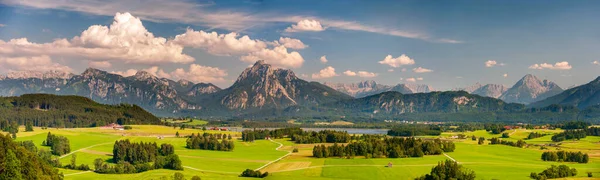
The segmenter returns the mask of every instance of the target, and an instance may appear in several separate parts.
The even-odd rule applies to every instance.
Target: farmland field
[[[67,179],[96,179],[100,180],[123,179],[158,179],[163,176],[171,176],[176,172],[182,172],[188,179],[196,175],[206,179],[239,179],[238,175],[245,169],[257,169],[264,166],[261,171],[270,173],[266,179],[412,179],[427,173],[439,162],[451,158],[457,161],[465,167],[475,171],[478,179],[529,179],[530,172],[540,172],[553,164],[565,164],[578,170],[577,179],[587,179],[587,172],[592,172],[595,177],[600,177],[600,137],[590,136],[579,141],[564,141],[557,147],[550,147],[549,151],[559,149],[573,151],[581,151],[590,155],[590,162],[586,164],[550,162],[545,162],[540,159],[542,151],[537,145],[526,148],[519,148],[502,145],[480,145],[470,139],[471,135],[488,139],[499,136],[484,131],[466,132],[468,139],[452,139],[456,145],[456,151],[442,155],[426,156],[422,158],[372,158],[356,157],[352,159],[338,158],[311,158],[313,144],[296,144],[288,139],[277,139],[272,142],[267,140],[259,140],[252,142],[235,141],[235,150],[230,152],[185,149],[186,138],[179,138],[174,135],[177,131],[181,136],[193,133],[203,133],[198,129],[182,129],[162,126],[134,125],[132,130],[119,130],[96,128],[58,129],[43,129],[36,128],[34,132],[24,132],[24,128],[17,135],[17,141],[32,140],[40,148],[49,149],[40,145],[45,139],[48,132],[66,137],[70,140],[72,153],[61,157],[62,164],[68,164],[73,154],[77,155],[77,164],[87,164],[93,167],[93,161],[98,158],[111,162],[113,145],[116,140],[127,139],[135,142],[140,141],[172,144],[175,148],[175,153],[179,155],[184,167],[184,171],[164,170],[153,170],[136,174],[120,174],[116,175],[100,174],[89,171],[80,171],[61,169]],[[525,138],[531,130],[507,130],[511,135],[508,139],[514,141]],[[549,135],[525,141],[529,144],[543,144],[552,143]],[[241,137],[239,132],[205,131],[209,133],[221,133],[230,134],[234,137]],[[539,132],[552,133],[560,132],[560,130],[534,130]],[[443,133],[440,137],[449,138],[458,133]],[[299,153],[289,153],[295,148],[299,148]],[[284,158],[271,164],[267,164],[284,156]],[[387,168],[388,163],[394,164]]]

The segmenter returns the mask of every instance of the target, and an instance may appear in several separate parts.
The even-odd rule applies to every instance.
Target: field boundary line
[[[327,167],[383,167],[386,165],[379,165],[366,164],[362,165],[330,165],[312,166],[307,167],[292,169],[283,170],[277,171],[273,171],[269,173],[285,172],[301,170],[308,169],[320,168]],[[438,164],[416,164],[414,165],[393,165],[393,167],[409,167],[428,166],[434,166]]]
[[[266,164],[254,170],[257,171],[258,171],[278,161],[279,161],[284,158],[290,155],[291,155],[292,152],[288,151],[285,152],[289,152],[287,154],[281,157]],[[279,151],[280,148],[284,146],[283,144],[272,140],[273,139],[270,139],[268,140],[274,143],[279,144],[279,148],[278,146],[275,150]]]
[[[182,167],[197,171],[204,172],[214,173],[225,174],[240,174],[236,172],[231,172],[219,171],[205,170],[199,169],[192,167],[188,166],[184,166]]]
[[[107,142],[105,143],[97,144],[90,146],[86,147],[76,150],[64,155],[59,157],[59,159],[61,159],[77,152],[87,149],[98,146],[103,145],[110,144],[114,142]]]
[[[92,172],[94,171],[85,171],[81,172],[73,173],[69,174],[65,174],[64,176],[68,176],[75,175],[83,174]]]
[[[457,163],[461,163],[459,162],[445,153],[443,153],[443,155],[455,162]]]

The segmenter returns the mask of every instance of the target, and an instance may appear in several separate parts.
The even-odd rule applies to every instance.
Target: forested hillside
[[[65,127],[69,128],[78,127],[86,127],[101,126],[112,123],[125,124],[157,124],[161,122],[157,117],[149,113],[140,107],[136,105],[123,104],[119,105],[106,105],[97,103],[85,97],[73,96],[62,96],[43,94],[30,94],[17,97],[0,97],[0,125],[7,125],[15,122],[20,125],[31,123],[35,126],[58,127]]]

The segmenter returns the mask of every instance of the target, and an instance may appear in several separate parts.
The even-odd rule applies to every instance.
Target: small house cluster
[[[118,124],[113,123],[106,125],[101,127],[101,128],[106,129],[122,130],[124,130],[124,126]]]

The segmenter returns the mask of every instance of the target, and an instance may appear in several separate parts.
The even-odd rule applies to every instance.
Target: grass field
[[[273,141],[261,140],[251,143],[239,141],[235,141],[235,150],[231,152],[226,152],[185,149],[185,138],[177,138],[173,135],[178,132],[182,135],[205,132],[198,129],[182,129],[169,127],[146,125],[134,125],[132,130],[121,131],[112,129],[92,128],[64,129],[50,129],[44,130],[36,128],[34,132],[24,132],[24,128],[17,135],[17,141],[31,140],[40,145],[45,139],[48,132],[65,136],[70,139],[72,154],[77,154],[77,164],[89,164],[92,168],[94,159],[99,158],[111,163],[113,145],[116,140],[127,139],[133,141],[156,142],[157,144],[168,143],[175,146],[175,153],[179,155],[184,167],[184,171],[162,170],[156,170],[135,174],[108,175],[91,172],[60,169],[65,175],[65,179],[96,179],[100,180],[123,179],[159,179],[163,176],[170,176],[177,171],[182,173],[189,179],[196,174],[204,179],[240,179],[239,174],[246,169],[256,169],[284,156],[294,148],[298,148],[299,152],[290,155],[261,169],[270,173],[266,179],[282,180],[293,179],[413,179],[426,173],[439,162],[449,158],[443,155],[427,156],[420,158],[378,159],[366,159],[362,157],[351,159],[331,158],[321,159],[311,158],[313,145],[295,144],[287,139],[277,139]],[[575,179],[587,179],[586,172],[593,172],[594,177],[600,177],[600,137],[588,137],[579,141],[566,141],[561,143],[559,148],[563,150],[587,152],[590,156],[590,162],[586,164],[550,162],[540,161],[542,151],[538,146],[531,146],[527,148],[519,148],[501,145],[479,145],[469,138],[461,140],[454,139],[456,146],[456,151],[446,154],[466,167],[475,171],[478,179],[527,179],[530,172],[540,172],[553,164],[566,164],[577,169],[579,173]],[[509,130],[510,136],[509,140],[518,140],[526,137],[532,130]],[[463,133],[469,136],[473,135],[487,139],[501,136],[483,131]],[[525,141],[529,144],[544,144],[551,143],[550,135]],[[241,135],[237,132],[217,131],[205,131],[209,133],[225,133],[237,137]],[[60,159],[63,164],[69,163],[72,155],[66,155]],[[456,135],[456,133],[442,133],[441,138],[447,138]],[[561,130],[534,130],[551,134]],[[393,167],[385,167],[389,163],[393,163]],[[157,136],[165,136],[159,140]],[[555,146],[548,150],[556,150]]]

